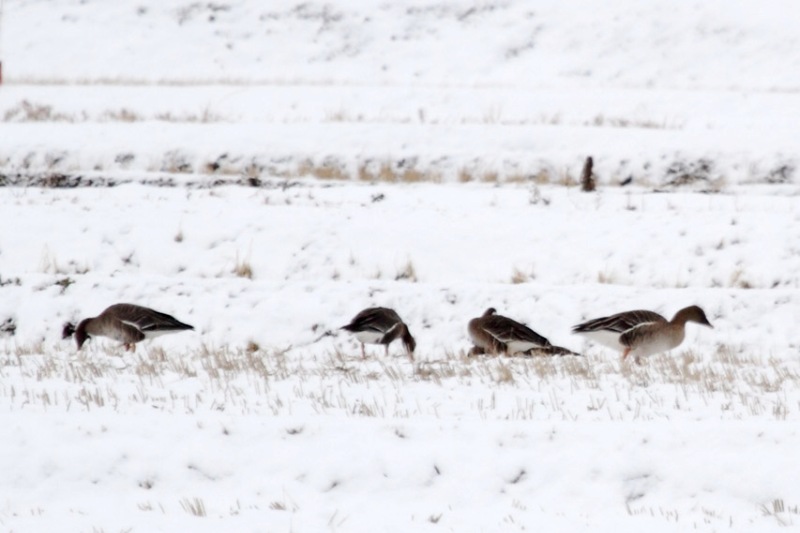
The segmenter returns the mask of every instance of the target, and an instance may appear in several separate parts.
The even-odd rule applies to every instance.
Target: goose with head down
[[[65,324],[62,333],[64,339],[74,335],[79,350],[87,340],[95,336],[104,336],[121,342],[126,350],[134,351],[136,342],[156,337],[160,335],[194,329],[191,325],[186,324],[167,314],[145,307],[132,304],[122,303],[110,306],[97,316],[80,321],[77,326],[71,323]]]
[[[503,354],[511,356],[519,353],[529,355],[578,355],[567,349],[552,345],[549,340],[537,333],[527,326],[510,318],[497,314],[496,308],[488,308],[481,317],[474,318],[468,322],[468,333],[473,342],[474,346],[470,351],[470,355],[477,355],[485,353],[496,355]]]
[[[416,347],[416,343],[407,326],[394,309],[380,307],[373,307],[362,310],[352,319],[350,323],[340,328],[352,333],[361,344],[362,358],[366,358],[365,349],[365,344],[384,344],[387,357],[390,343],[397,339],[401,339],[407,354],[412,361],[414,360],[414,351]]]

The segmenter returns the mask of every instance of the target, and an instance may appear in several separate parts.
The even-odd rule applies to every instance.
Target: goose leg
[[[632,348],[628,347],[623,352],[622,360],[625,360],[630,353]]]
[[[365,348],[365,347],[364,343],[361,343],[362,359],[366,359]]]

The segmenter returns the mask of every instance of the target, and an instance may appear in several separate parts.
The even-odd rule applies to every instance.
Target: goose
[[[494,355],[503,354],[510,356],[519,353],[530,355],[578,355],[567,349],[552,345],[548,340],[525,325],[505,316],[498,315],[496,309],[489,307],[481,317],[471,319],[468,324],[468,333],[475,346],[470,351],[470,355],[477,355],[487,353]]]
[[[623,360],[632,353],[637,363],[641,362],[640,358],[670,350],[680,345],[685,337],[685,324],[690,321],[713,328],[700,306],[693,305],[679,310],[670,321],[654,311],[642,310],[628,311],[605,317],[590,320],[574,326],[572,331],[610,348],[621,351]]]
[[[365,344],[381,344],[385,346],[387,357],[389,344],[395,340],[400,338],[409,357],[413,362],[414,358],[413,353],[416,347],[416,343],[407,326],[393,309],[381,307],[373,307],[362,310],[352,319],[350,323],[339,328],[352,333],[361,344],[362,358],[366,358],[365,349]]]
[[[118,303],[110,306],[97,316],[92,318],[87,318],[79,322],[76,328],[73,323],[65,323],[61,336],[65,339],[74,334],[78,348],[81,349],[86,340],[94,336],[104,336],[121,342],[126,350],[134,351],[137,342],[164,334],[194,329],[194,327],[184,323],[167,314],[146,307],[124,303]]]

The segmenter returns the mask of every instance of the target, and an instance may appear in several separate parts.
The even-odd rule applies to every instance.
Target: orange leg
[[[623,352],[622,360],[625,360],[630,353],[632,348],[628,347]]]

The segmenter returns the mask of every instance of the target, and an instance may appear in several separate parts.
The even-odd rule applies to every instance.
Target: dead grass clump
[[[226,153],[223,153],[214,160],[212,161],[207,161],[201,165],[201,172],[207,174],[227,175],[231,176],[238,175],[245,175],[246,179],[251,177],[247,175],[247,168],[241,169],[240,157],[230,156]]]
[[[223,121],[223,117],[210,111],[210,109],[206,109],[200,114],[188,114],[176,115],[171,112],[163,112],[155,115],[155,119],[159,121],[178,123],[208,123],[221,122]]]
[[[750,289],[754,288],[753,284],[748,280],[746,278],[743,269],[737,268],[731,275],[729,285],[731,287],[745,289]]]
[[[390,162],[383,162],[380,167],[376,179],[380,181],[389,182],[393,182],[397,180],[396,174],[392,165]]]
[[[177,151],[170,151],[165,153],[160,170],[163,172],[174,173],[190,173],[193,171],[193,167],[189,160],[188,156]]]
[[[73,116],[53,111],[52,106],[40,104],[32,103],[27,100],[23,100],[15,106],[7,110],[4,114],[3,121],[8,122],[72,122],[76,119]]]
[[[507,183],[519,184],[528,182],[530,180],[529,176],[522,173],[512,173],[504,178],[504,182]]]
[[[49,248],[45,248],[42,254],[41,265],[41,271],[44,273],[67,276],[68,275],[82,275],[87,273],[91,269],[85,264],[81,264],[74,260],[69,260],[65,265],[59,262],[55,255],[50,252]]]
[[[515,267],[512,274],[511,279],[511,284],[522,284],[535,279],[534,273],[524,273],[520,268]]]
[[[61,290],[60,294],[64,294],[69,287],[76,282],[70,277],[66,277],[58,280],[53,285],[60,286]]]
[[[597,282],[603,284],[614,284],[616,281],[616,277],[614,273],[610,271],[598,271],[597,276]]]
[[[458,181],[462,183],[466,183],[474,181],[474,176],[469,170],[465,168],[461,168],[458,173]]]
[[[108,110],[103,113],[102,118],[107,121],[124,122],[130,123],[134,122],[141,121],[142,117],[138,114],[126,108],[121,108],[118,110]]]
[[[513,384],[515,381],[514,375],[509,365],[501,363],[496,367],[495,380],[498,383],[502,383]]]
[[[427,174],[414,168],[410,168],[403,171],[400,177],[400,181],[406,183],[414,183],[421,182],[425,181],[436,182],[440,181],[440,177],[434,174]]]
[[[413,161],[409,164],[406,160],[401,160],[396,163],[389,161],[385,161],[375,168],[375,163],[371,161],[362,162],[358,168],[358,179],[361,181],[373,182],[406,183],[429,182],[441,182],[441,175],[437,172],[422,170],[417,167]]]
[[[245,259],[241,259],[237,254],[232,272],[238,277],[253,279],[253,270],[251,265],[249,261]]]
[[[566,187],[572,187],[577,185],[578,183],[577,181],[567,168],[562,171],[559,178],[559,184]]]
[[[714,162],[708,159],[701,158],[695,161],[677,160],[670,165],[665,172],[665,179],[667,184],[675,187],[695,184],[699,182],[709,182],[712,176],[714,169]]]
[[[485,171],[481,176],[481,181],[485,183],[498,183],[499,179],[499,174],[495,171]]]
[[[188,513],[193,515],[197,517],[205,517],[207,514],[206,510],[205,505],[202,499],[198,498],[188,499],[190,498],[183,498],[180,502],[182,508]]]
[[[664,120],[660,121],[649,119],[630,119],[622,117],[608,117],[599,113],[590,121],[583,123],[588,126],[601,127],[626,128],[659,129],[682,129],[684,125],[683,121],[677,120],[672,121]]]
[[[546,206],[550,205],[550,199],[542,195],[539,187],[535,185],[530,189],[529,200],[529,205],[542,205]]]
[[[537,172],[533,177],[533,182],[538,185],[542,185],[551,183],[552,178],[551,173],[547,170],[542,169]]]
[[[317,166],[313,161],[307,159],[300,162],[297,169],[297,174],[301,176],[312,176],[319,179],[328,180],[346,180],[351,177],[343,165],[331,159],[327,159]]]
[[[406,264],[398,270],[395,276],[395,281],[404,281],[417,282],[418,280],[416,273],[415,268],[411,260],[408,260]]]
[[[324,120],[327,122],[363,122],[365,118],[361,115],[353,115],[345,109],[339,109],[332,111],[326,111]]]
[[[787,506],[783,499],[778,498],[767,504],[766,503],[761,506],[761,511],[764,516],[773,516],[780,526],[791,526],[793,522],[787,517],[781,516],[787,513],[800,515],[800,506],[797,505],[793,506]]]
[[[368,162],[363,162],[359,164],[357,171],[357,177],[359,181],[372,181],[374,178],[373,174],[370,171],[368,167]]]

